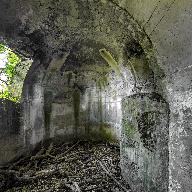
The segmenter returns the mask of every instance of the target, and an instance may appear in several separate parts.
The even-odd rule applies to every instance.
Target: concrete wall
[[[131,0],[81,1],[72,1],[62,4],[62,1],[54,4],[52,1],[26,1],[19,0],[17,6],[11,1],[2,1],[3,11],[0,13],[2,26],[0,34],[10,40],[10,45],[14,45],[19,49],[30,53],[39,58],[39,60],[34,62],[34,71],[38,70],[38,66],[43,65],[45,67],[40,70],[38,75],[34,75],[32,81],[39,78],[39,83],[26,83],[26,95],[24,96],[26,113],[24,120],[24,130],[26,134],[26,143],[32,144],[36,143],[49,135],[49,127],[45,126],[47,123],[43,117],[47,117],[53,120],[57,115],[56,111],[61,109],[57,104],[49,105],[49,100],[44,100],[45,94],[49,96],[49,89],[45,90],[41,76],[45,71],[50,62],[43,62],[41,58],[45,56],[54,58],[54,54],[58,55],[64,52],[74,52],[68,62],[68,66],[74,66],[80,70],[85,61],[95,64],[102,62],[96,53],[101,48],[108,48],[119,61],[123,59],[120,55],[130,54],[130,50],[125,53],[124,51],[127,45],[134,46],[131,42],[135,39],[145,49],[145,53],[150,59],[151,49],[156,48],[156,54],[150,62],[147,75],[141,76],[142,70],[135,71],[139,77],[143,77],[142,81],[137,81],[138,89],[144,89],[140,92],[153,92],[160,93],[163,98],[169,103],[170,109],[169,144],[169,192],[179,192],[192,191],[191,167],[192,161],[192,143],[191,139],[192,135],[191,126],[192,97],[191,86],[192,79],[191,54],[191,43],[192,35],[191,31],[192,9],[192,2],[188,0]],[[80,46],[85,40],[89,43],[89,55],[95,59],[90,61],[90,57],[86,57],[87,50]],[[151,78],[151,73],[155,74],[150,82],[150,88],[145,87],[144,80]],[[69,9],[69,15],[63,18],[61,13]],[[36,91],[37,95],[33,98],[30,90]],[[63,102],[61,106],[66,107]],[[47,112],[48,113],[44,113],[44,107]],[[151,41],[154,47],[148,42]],[[94,103],[91,108],[95,108]],[[81,58],[76,55],[82,55]],[[148,36],[144,33],[143,28]],[[136,63],[140,63],[137,59]]]
[[[11,101],[4,99],[0,99],[0,146],[0,165],[6,163],[11,160],[19,154],[21,146],[22,146],[23,142],[21,135],[20,128],[20,123],[21,107],[20,105]]]
[[[173,1],[167,0],[120,0],[116,1],[119,6],[124,8],[131,13],[131,14],[144,28],[146,32],[149,36],[153,44],[156,49],[158,61],[166,74],[164,81],[163,80],[165,97],[169,103],[171,112],[170,116],[169,139],[169,192],[187,192],[192,191],[191,164],[192,166],[192,136],[191,121],[192,99],[191,85],[192,79],[191,54],[192,44],[191,46],[192,32],[191,24],[192,16],[191,12],[192,8],[192,2],[187,0],[182,1],[178,0]]]
[[[60,136],[67,142],[73,139],[86,139],[99,140],[104,139],[112,141],[120,140],[121,130],[121,121],[122,117],[121,110],[121,98],[132,93],[133,83],[134,82],[130,72],[128,71],[123,75],[127,77],[128,84],[120,78],[113,74],[114,73],[109,74],[109,78],[108,85],[104,88],[97,87],[95,80],[89,78],[95,76],[95,71],[91,72],[86,70],[75,75],[72,71],[67,71],[61,72],[57,70],[51,72],[50,67],[46,70],[40,67],[36,72],[26,78],[23,97],[24,133],[26,146],[33,145],[42,140]],[[61,58],[53,58],[50,65],[56,66]]]
[[[20,118],[20,105],[9,100],[5,99],[0,99],[0,135],[3,136],[11,134],[19,134],[20,121],[19,116]]]
[[[169,174],[168,170],[169,156],[168,150],[169,130],[169,107],[165,100],[159,95],[155,93],[147,93],[143,94],[138,94],[132,95],[123,99],[122,104],[123,117],[121,137],[121,161],[122,173],[124,177],[130,185],[133,191],[137,192],[140,191],[146,192],[145,191],[163,192],[168,191],[168,180]]]

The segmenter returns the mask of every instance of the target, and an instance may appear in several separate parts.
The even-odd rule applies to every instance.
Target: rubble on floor
[[[0,191],[5,192],[44,192],[89,192],[129,192],[131,191],[128,185],[126,184],[121,175],[120,164],[120,150],[118,146],[114,144],[83,141],[79,141],[75,143],[59,143],[50,142],[45,145],[44,144],[40,144],[31,152],[13,162],[5,167],[1,167],[0,172]]]

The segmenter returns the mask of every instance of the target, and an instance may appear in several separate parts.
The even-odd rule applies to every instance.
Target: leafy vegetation
[[[0,63],[0,98],[5,98],[16,102],[20,100],[22,90],[23,82],[27,72],[31,64],[31,60],[28,59],[24,59],[15,54],[11,49],[2,44],[0,44],[0,54],[1,58]]]

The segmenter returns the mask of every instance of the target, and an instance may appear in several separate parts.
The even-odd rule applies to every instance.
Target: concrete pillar
[[[123,117],[122,121],[121,146],[121,163],[122,173],[124,177],[134,192],[148,192],[146,191],[155,192],[164,192],[168,191],[168,162],[169,158],[168,149],[168,143],[169,133],[168,129],[169,119],[169,109],[168,105],[164,99],[159,95],[155,93],[150,94],[136,94],[131,96],[125,97],[122,101],[122,109]]]

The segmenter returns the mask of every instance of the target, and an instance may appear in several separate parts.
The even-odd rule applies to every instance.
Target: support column
[[[130,186],[134,192],[148,192],[146,191],[155,192],[164,192],[168,191],[168,162],[169,158],[168,149],[168,143],[169,133],[168,129],[169,123],[169,109],[168,105],[164,99],[159,95],[155,93],[148,93],[144,94],[136,94],[131,96],[125,97],[122,101],[122,108],[123,116],[122,123],[121,146],[121,163],[122,173],[125,179],[130,185]]]

